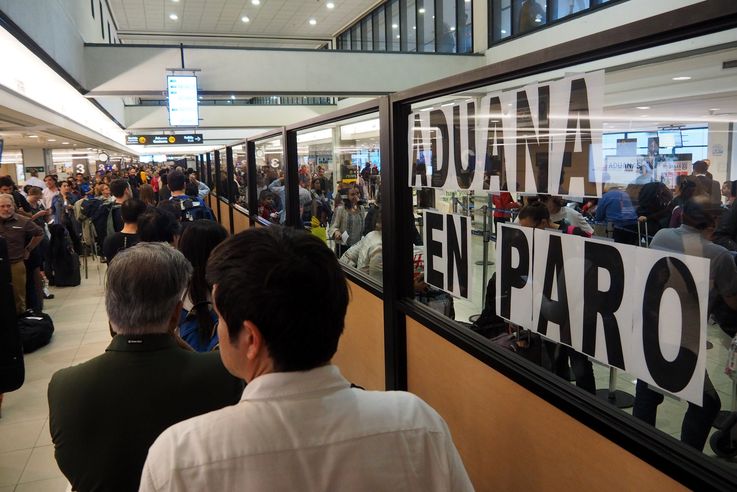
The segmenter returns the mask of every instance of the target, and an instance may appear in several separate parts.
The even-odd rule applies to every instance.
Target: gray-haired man
[[[49,385],[50,430],[59,467],[76,490],[137,490],[148,448],[162,431],[179,421],[236,403],[243,391],[243,382],[227,373],[217,353],[199,354],[181,348],[174,334],[182,306],[182,298],[192,271],[190,264],[180,252],[162,243],[142,243],[119,253],[108,268],[105,304],[111,328],[116,334],[105,353],[87,362],[56,372]]]

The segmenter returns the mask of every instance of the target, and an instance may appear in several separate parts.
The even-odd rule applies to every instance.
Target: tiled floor
[[[70,486],[56,465],[48,424],[47,386],[54,372],[64,367],[83,362],[103,352],[109,343],[110,337],[104,303],[102,282],[105,266],[90,261],[88,280],[83,277],[81,286],[70,288],[51,288],[56,299],[45,301],[44,311],[51,315],[55,326],[55,332],[50,344],[25,357],[26,377],[24,385],[17,391],[5,394],[0,422],[0,492],[23,492],[38,491],[49,492],[65,492]]]

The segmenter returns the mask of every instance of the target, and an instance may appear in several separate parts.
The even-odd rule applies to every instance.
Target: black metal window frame
[[[397,52],[390,48],[390,43],[394,43],[395,36],[392,30],[391,7],[395,2],[388,0],[354,22],[336,35],[336,46],[338,50],[349,50],[356,51],[355,45],[359,51],[388,52]],[[471,9],[471,21],[467,28],[471,30],[471,43],[467,52],[460,52],[460,35],[465,29],[465,25],[461,25],[462,17],[458,14],[465,9],[465,0],[455,0],[455,24],[454,28],[455,36],[455,46],[453,52],[438,52],[438,34],[443,32],[443,17],[436,12],[443,12],[442,0],[425,0],[432,3],[435,14],[434,22],[433,51],[420,51],[420,36],[416,35],[414,45],[411,50],[407,43],[409,26],[406,18],[407,4],[406,0],[399,0],[399,24],[400,48],[399,53],[411,53],[474,54],[473,33],[473,9]],[[383,13],[385,21],[385,44],[382,50],[378,45],[378,27],[376,21],[380,15],[379,11]],[[371,46],[365,46],[366,21],[372,20],[372,39]],[[419,3],[415,1],[414,9],[415,19],[419,18]],[[359,33],[359,39],[353,39],[355,33]],[[417,24],[417,33],[421,32],[420,26]]]

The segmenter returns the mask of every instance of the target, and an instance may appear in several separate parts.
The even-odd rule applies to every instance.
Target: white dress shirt
[[[551,214],[551,222],[557,222],[564,219],[572,226],[578,227],[588,234],[593,234],[593,227],[588,223],[581,213],[572,208],[567,206],[562,206],[560,211],[554,214]]]
[[[140,491],[236,491],[407,491],[428,492],[469,491],[473,489],[444,420],[428,405],[414,395],[404,392],[377,392],[351,388],[336,366],[328,365],[310,371],[271,373],[256,378],[248,384],[238,404],[178,423],[162,433],[149,450],[141,481]]]

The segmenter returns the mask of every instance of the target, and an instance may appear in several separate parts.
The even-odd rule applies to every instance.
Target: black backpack
[[[205,203],[198,199],[185,195],[181,196],[171,197],[170,201],[174,202],[180,212],[179,222],[189,222],[197,220],[214,220],[214,217],[212,213]]]
[[[18,327],[23,348],[24,353],[30,353],[46,345],[50,342],[54,329],[53,322],[48,314],[40,313],[26,312],[18,318]]]

